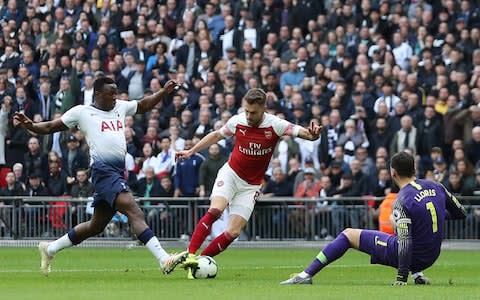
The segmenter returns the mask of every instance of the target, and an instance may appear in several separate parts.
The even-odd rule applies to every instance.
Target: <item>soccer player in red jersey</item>
[[[248,91],[243,99],[243,112],[230,118],[224,126],[218,130],[210,133],[202,139],[191,149],[177,152],[176,158],[181,160],[187,158],[196,153],[225,138],[236,137],[231,157],[219,171],[210,197],[211,201],[210,207],[206,214],[199,221],[194,231],[188,248],[189,256],[185,262],[183,267],[190,268],[196,267],[197,263],[195,254],[211,231],[212,224],[221,216],[226,207],[230,206],[230,216],[226,230],[212,241],[200,254],[212,257],[223,251],[239,236],[241,231],[247,223],[252,213],[256,201],[259,195],[263,177],[271,159],[274,150],[281,136],[287,135],[313,141],[319,138],[322,127],[311,121],[309,128],[295,125],[274,115],[265,112],[266,94],[263,90],[255,88]]]

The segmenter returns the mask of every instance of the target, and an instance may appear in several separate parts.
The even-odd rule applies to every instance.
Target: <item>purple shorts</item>
[[[380,264],[397,268],[398,264],[398,247],[397,236],[388,234],[380,231],[370,230],[362,230],[360,237],[360,245],[359,250],[365,253],[370,255],[372,264]]]
[[[398,266],[398,243],[397,236],[374,230],[362,230],[360,237],[360,245],[359,250],[370,255],[372,264],[380,264],[397,268]],[[434,255],[424,256],[415,255],[413,249],[410,270],[412,273],[424,270],[432,265],[438,257]]]

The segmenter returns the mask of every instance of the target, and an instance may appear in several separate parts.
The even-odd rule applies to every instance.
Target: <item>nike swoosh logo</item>
[[[202,221],[202,224],[208,231],[209,227],[209,226],[203,222]]]

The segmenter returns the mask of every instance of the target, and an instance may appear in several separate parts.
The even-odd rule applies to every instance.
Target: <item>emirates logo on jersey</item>
[[[271,131],[265,131],[264,134],[265,134],[265,138],[267,139],[271,139],[272,137],[273,136]]]

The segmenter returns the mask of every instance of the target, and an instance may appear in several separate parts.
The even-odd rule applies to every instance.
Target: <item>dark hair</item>
[[[108,77],[102,76],[101,76],[97,78],[96,79],[94,82],[94,93],[100,92],[105,84],[114,84],[115,82],[114,80]]]
[[[264,106],[266,101],[266,93],[261,89],[257,88],[253,88],[248,91],[244,97],[245,101],[249,104],[259,104],[260,106]]]
[[[400,177],[411,177],[415,175],[415,171],[414,158],[409,154],[403,151],[399,152],[392,156],[391,161],[391,168],[393,168],[397,172]]]
[[[392,182],[390,186],[392,194],[393,193],[398,193],[400,189],[398,185],[392,180]]]

